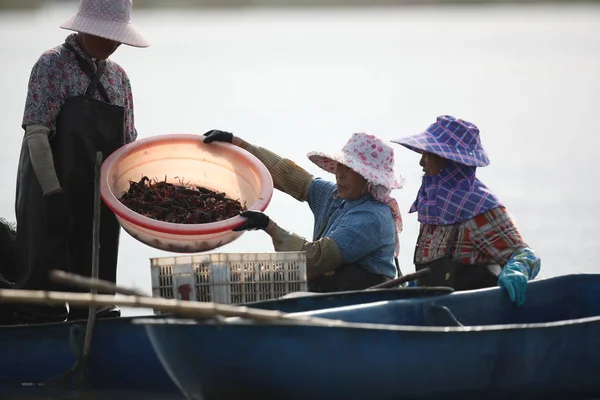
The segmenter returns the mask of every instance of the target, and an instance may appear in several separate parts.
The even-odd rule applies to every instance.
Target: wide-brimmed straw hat
[[[422,133],[398,139],[393,139],[390,141],[399,144],[419,153],[428,152],[467,166],[484,167],[491,163],[486,152],[482,146],[479,135],[479,130],[475,124],[449,115],[442,115]]]
[[[65,22],[60,25],[61,28],[104,38],[135,47],[149,47],[149,43],[138,30],[134,28],[130,21],[130,17],[132,6],[132,0],[81,0],[78,11],[75,15]]]
[[[328,172],[334,173],[339,162],[364,177],[367,181],[377,185],[382,185],[389,189],[397,189],[402,187],[404,182],[404,178],[397,179],[394,173],[394,153],[392,147],[376,136],[364,133],[354,133],[339,153],[332,155],[320,152],[310,152],[306,155],[316,165]]]

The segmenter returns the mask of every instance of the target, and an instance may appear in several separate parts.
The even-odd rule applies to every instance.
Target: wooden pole
[[[100,293],[109,294],[115,293],[133,296],[149,297],[148,295],[139,291],[132,289],[120,287],[108,281],[98,279],[90,278],[60,270],[54,270],[50,272],[50,279],[55,282],[84,289],[94,289]]]
[[[293,315],[274,310],[265,310],[233,305],[159,298],[143,296],[128,296],[119,298],[112,295],[108,295],[85,293],[7,289],[0,289],[0,303],[61,304],[68,303],[77,306],[92,306],[99,307],[115,305],[134,308],[149,308],[175,314],[179,316],[191,318],[238,317],[263,322],[279,322],[288,321],[294,323],[325,326],[345,326],[344,321],[299,315]]]
[[[99,275],[100,232],[101,206],[100,189],[101,167],[103,159],[102,152],[97,151],[94,168],[94,191],[93,214],[92,249],[92,268],[91,275],[92,279],[98,279]],[[89,308],[85,334],[84,344],[81,362],[81,376],[83,381],[87,367],[93,334],[93,329],[95,325],[96,315],[96,306],[90,306]],[[97,292],[96,288],[91,288],[91,294],[95,295]]]
[[[399,285],[419,278],[426,275],[430,272],[430,268],[425,268],[414,273],[408,274],[398,278],[376,285],[368,288],[367,290],[374,289],[380,289],[397,287]]]

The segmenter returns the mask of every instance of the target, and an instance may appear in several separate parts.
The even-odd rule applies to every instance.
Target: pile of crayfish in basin
[[[143,216],[165,222],[184,224],[201,224],[221,221],[234,217],[247,209],[245,203],[242,205],[239,200],[228,198],[224,192],[213,191],[204,187],[185,184],[181,181],[177,184],[167,182],[166,175],[164,181],[151,180],[146,175],[137,182],[131,180],[129,190],[122,195],[120,202],[133,211]]]

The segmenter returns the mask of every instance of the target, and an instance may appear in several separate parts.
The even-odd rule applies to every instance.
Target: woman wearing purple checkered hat
[[[22,126],[25,131],[18,168],[16,201],[17,239],[16,287],[24,289],[62,289],[49,281],[48,271],[52,269],[64,269],[90,277],[92,256],[92,232],[95,152],[102,151],[104,159],[121,146],[136,139],[137,133],[134,124],[132,93],[128,76],[121,66],[109,58],[121,44],[137,47],[148,47],[148,43],[130,22],[132,0],[81,0],[77,13],[59,27],[76,32],[69,35],[64,43],[43,53],[31,70]],[[100,227],[100,278],[115,282],[120,227],[111,211],[102,204]],[[33,322],[62,321],[68,316],[66,306],[19,307],[15,313],[15,321]],[[87,319],[87,308],[70,307],[68,319]],[[98,317],[119,316],[121,311],[116,307],[98,310]]]
[[[272,176],[275,187],[302,202],[307,202],[314,216],[313,240],[308,240],[280,227],[263,212],[247,211],[240,214],[247,219],[237,230],[262,230],[271,236],[275,251],[305,251],[307,258],[307,276],[309,292],[332,292],[364,289],[389,281],[400,273],[397,258],[399,251],[399,236],[402,229],[402,221],[397,202],[390,194],[392,190],[401,188],[404,180],[393,175],[394,153],[391,145],[373,135],[362,133],[354,133],[340,152],[336,154],[313,152],[308,153],[308,159],[324,170],[335,175],[336,183],[315,177],[292,161],[281,157],[266,149],[249,143],[229,132],[214,130],[205,133],[205,144],[217,141],[232,143],[248,151],[265,164]]]
[[[541,262],[532,249],[525,243],[501,202],[476,176],[476,168],[489,165],[489,159],[481,144],[478,128],[472,123],[443,114],[421,134],[391,140],[423,155],[420,162],[424,172],[422,183],[416,199],[409,212],[417,212],[421,225],[414,256],[416,271],[430,266],[431,272],[418,283],[424,286],[449,286],[457,290],[469,290],[498,285],[505,288],[511,300],[520,306],[524,303],[527,282],[535,278],[540,269]]]

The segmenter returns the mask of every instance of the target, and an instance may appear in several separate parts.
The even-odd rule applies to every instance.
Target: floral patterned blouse
[[[75,55],[67,49],[60,45],[43,53],[33,67],[31,72],[22,126],[37,124],[47,126],[53,134],[56,129],[56,120],[59,113],[66,100],[84,94],[90,81],[90,79],[80,67]],[[105,89],[112,104],[125,107],[125,127],[126,143],[134,141],[137,137],[137,132],[134,125],[133,98],[129,79],[125,71],[114,61],[107,59],[105,71],[100,80]],[[95,61],[82,51],[75,38],[76,32],[68,36],[65,41],[73,47],[77,53],[90,63],[94,72],[98,70]],[[93,97],[99,100],[106,101],[97,90]]]

